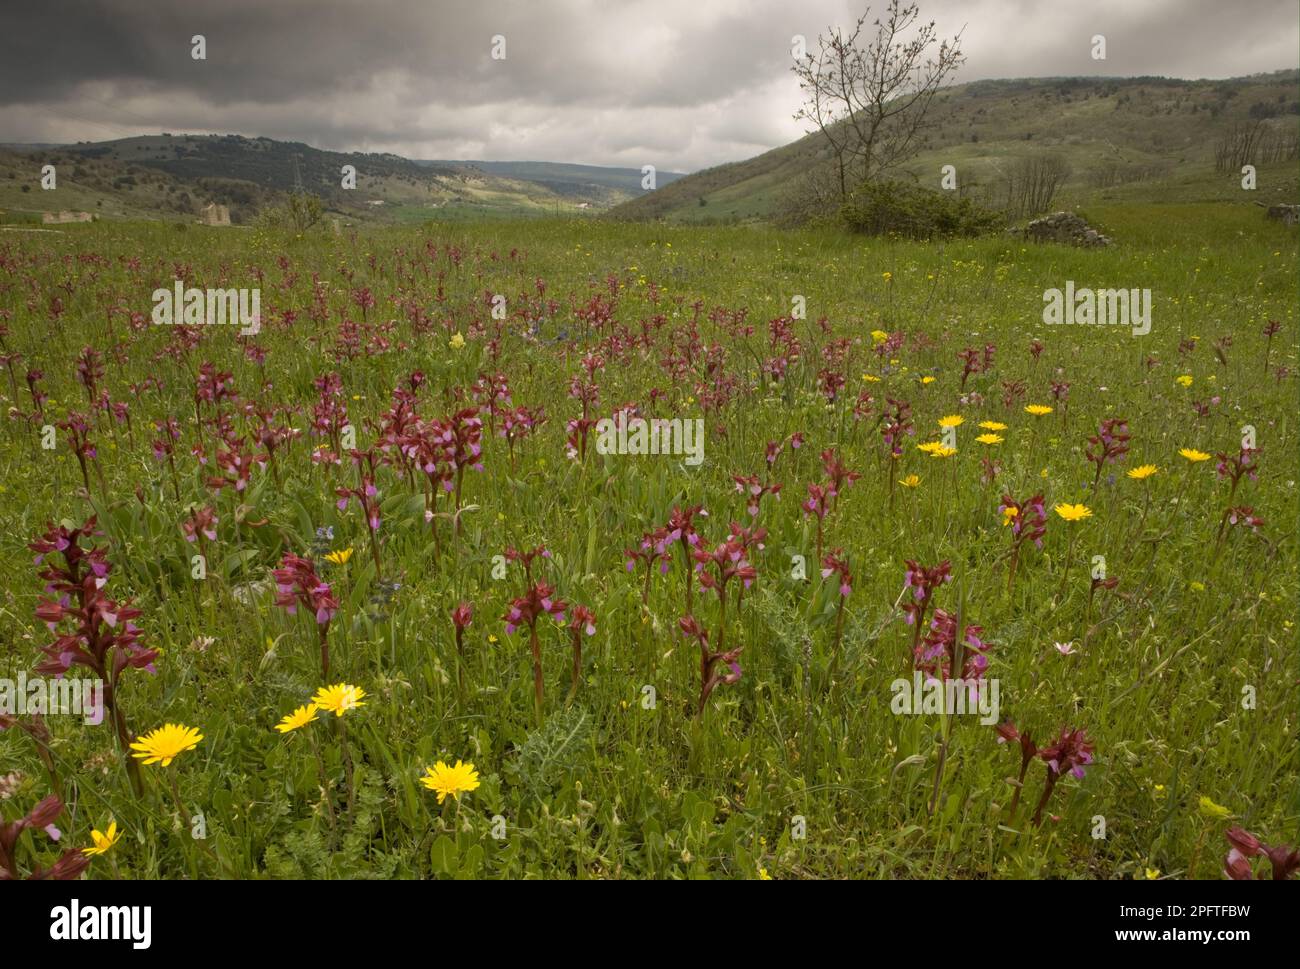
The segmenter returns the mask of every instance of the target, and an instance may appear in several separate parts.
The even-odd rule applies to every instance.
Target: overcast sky
[[[562,161],[688,171],[752,156],[805,133],[791,117],[801,98],[790,68],[792,35],[814,38],[829,26],[848,26],[866,6],[859,0],[477,0],[27,0],[0,13],[0,142],[72,142],[165,131],[262,135],[338,150],[387,151],[417,158]],[[1296,0],[920,0],[921,14],[946,37],[962,30],[967,62],[956,79],[1075,75],[1229,77],[1299,66],[1300,20]],[[1105,35],[1107,60],[1091,59],[1091,37]],[[206,36],[206,61],[191,58],[191,36]],[[494,34],[506,37],[504,61],[490,57]]]

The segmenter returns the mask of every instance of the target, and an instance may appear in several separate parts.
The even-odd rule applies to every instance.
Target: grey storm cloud
[[[798,87],[789,70],[792,35],[814,38],[830,26],[848,26],[864,7],[846,0],[483,0],[474,3],[437,0],[42,0],[0,14],[0,142],[92,141],[154,131],[230,132],[304,141],[337,150],[388,151],[423,158],[536,159],[691,170],[752,155],[798,137]],[[920,0],[921,12],[946,37],[962,31],[967,61],[956,79],[1070,75],[1229,77],[1297,66],[1300,21],[1294,0]],[[1091,37],[1106,36],[1107,60],[1091,58]],[[207,59],[191,58],[191,36],[205,36]],[[495,61],[489,53],[495,35],[505,36],[506,58]]]

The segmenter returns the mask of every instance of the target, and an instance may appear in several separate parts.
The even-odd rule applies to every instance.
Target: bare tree
[[[829,27],[826,36],[819,36],[817,53],[809,52],[792,67],[806,99],[803,107],[793,116],[821,132],[831,150],[840,199],[846,197],[852,185],[879,177],[905,160],[913,153],[918,135],[926,126],[925,117],[935,93],[965,59],[960,49],[961,34],[940,40],[933,21],[921,24],[917,5],[899,0],[888,0],[883,16],[870,24],[873,34],[864,35],[870,8],[860,17],[850,31]]]
[[[1238,170],[1244,165],[1252,162],[1265,128],[1263,122],[1258,120],[1251,122],[1241,122],[1224,131],[1215,144],[1215,170],[1220,173]]]
[[[1063,157],[1053,154],[1042,154],[1019,159],[1008,168],[1001,172],[1004,192],[1003,209],[1007,216],[1014,219],[1047,211],[1061,186],[1069,177],[1071,170],[1069,165]]]
[[[1259,158],[1260,163],[1272,163],[1296,160],[1300,155],[1300,133],[1292,125],[1279,129],[1272,129],[1266,132],[1260,141]]]
[[[1216,172],[1238,171],[1245,164],[1264,164],[1293,160],[1300,156],[1300,134],[1290,125],[1284,125],[1280,128],[1263,121],[1237,123],[1221,134],[1215,145]]]

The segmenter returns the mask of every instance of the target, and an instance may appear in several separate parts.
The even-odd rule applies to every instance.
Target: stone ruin
[[[224,205],[219,205],[215,203],[210,203],[201,210],[201,217],[200,224],[211,226],[231,226],[229,207]]]
[[[1082,218],[1073,213],[1061,211],[1040,217],[1031,221],[1023,229],[1011,229],[1012,233],[1028,240],[1036,242],[1050,242],[1085,247],[1102,247],[1110,245],[1113,240],[1089,226]]]
[[[1266,213],[1267,219],[1279,221],[1284,225],[1295,225],[1300,224],[1300,205],[1290,204],[1269,205]]]
[[[84,223],[93,221],[93,216],[90,212],[65,210],[55,213],[47,212],[42,214],[42,224],[48,224]]]

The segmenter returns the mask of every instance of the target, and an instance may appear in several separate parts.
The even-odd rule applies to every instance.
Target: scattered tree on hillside
[[[297,232],[302,232],[316,224],[321,218],[323,214],[323,209],[320,198],[315,195],[304,192],[294,192],[289,195],[286,205],[289,222]]]
[[[1243,165],[1289,161],[1300,157],[1300,134],[1291,126],[1275,126],[1267,122],[1254,120],[1235,124],[1223,132],[1215,143],[1215,168],[1217,173],[1238,172]]]
[[[1063,157],[1053,154],[1040,154],[1019,159],[1001,172],[1002,208],[1006,215],[1013,219],[1039,214],[1049,209],[1056,194],[1070,174],[1070,166]]]
[[[1263,123],[1257,120],[1251,122],[1234,124],[1224,132],[1215,143],[1215,170],[1220,173],[1235,171],[1254,160],[1255,151],[1264,128]]]
[[[857,184],[883,176],[912,155],[934,94],[964,61],[959,34],[950,39],[939,39],[934,22],[920,23],[918,5],[901,0],[888,0],[884,13],[867,28],[868,8],[850,31],[830,27],[826,36],[819,36],[816,52],[810,52],[793,67],[806,101],[794,118],[814,125],[827,141],[834,164],[834,186],[841,202]]]

